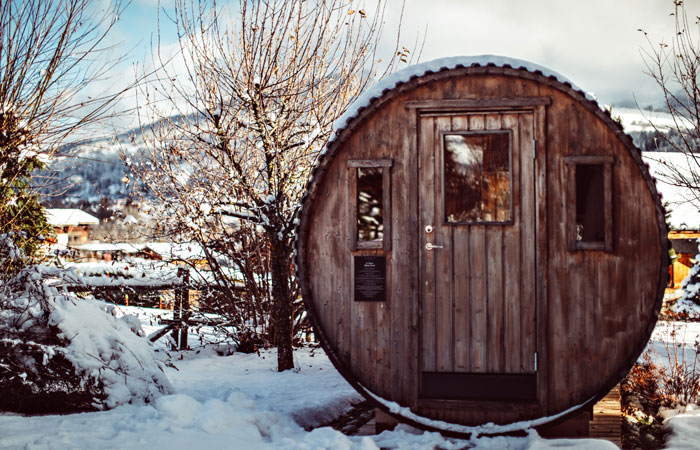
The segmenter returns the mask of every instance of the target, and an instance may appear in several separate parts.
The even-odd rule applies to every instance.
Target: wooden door
[[[419,129],[419,198],[421,301],[421,379],[419,397],[437,399],[533,401],[537,399],[536,324],[536,256],[534,146],[534,115],[531,111],[422,114]]]

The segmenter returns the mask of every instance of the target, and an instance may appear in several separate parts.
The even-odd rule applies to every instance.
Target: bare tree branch
[[[199,0],[176,0],[174,19],[180,38],[180,56],[184,61],[184,72],[178,74],[160,48],[156,53],[162,69],[157,78],[142,87],[146,117],[149,153],[134,170],[160,199],[170,202],[179,212],[170,218],[189,223],[201,204],[206,204],[221,217],[237,218],[250,223],[256,231],[247,237],[263,238],[266,251],[274,308],[272,332],[278,347],[278,369],[292,369],[292,310],[299,295],[291,269],[293,221],[311,168],[333,130],[333,123],[370,83],[391,71],[402,61],[407,62],[410,50],[400,46],[398,37],[393,51],[382,64],[377,57],[387,2],[379,2],[371,12],[345,0],[266,0],[253,2],[242,0],[233,5]],[[233,248],[232,240],[241,237],[233,226],[208,220],[201,222],[203,229],[192,229],[191,237],[223,248]]]

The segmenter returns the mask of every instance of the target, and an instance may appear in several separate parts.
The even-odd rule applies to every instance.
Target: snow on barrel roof
[[[338,132],[347,126],[348,122],[371,103],[373,99],[379,98],[387,91],[416,77],[420,77],[427,74],[461,67],[484,66],[507,67],[526,70],[535,73],[540,73],[546,77],[554,78],[558,81],[569,85],[575,90],[580,91],[587,99],[595,101],[593,97],[586,93],[567,78],[548,68],[531,62],[519,59],[496,55],[478,55],[474,56],[461,56],[440,58],[410,66],[391,74],[384,78],[362,93],[350,106],[343,115],[334,122],[334,131]],[[335,139],[335,132],[329,143]]]
[[[98,218],[79,209],[70,209],[54,208],[52,209],[46,209],[46,215],[48,223],[52,226],[57,227],[68,226],[91,225],[99,224],[99,220]]]

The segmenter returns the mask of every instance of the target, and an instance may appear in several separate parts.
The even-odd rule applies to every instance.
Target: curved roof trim
[[[385,92],[411,80],[431,73],[463,67],[486,66],[521,69],[555,79],[581,93],[589,100],[596,101],[593,97],[574,84],[571,80],[548,68],[525,60],[496,55],[478,55],[474,56],[461,56],[440,58],[410,66],[391,74],[379,81],[361,94],[333,124],[333,132],[323,152],[328,148],[335,138],[349,123],[355,117],[375,99],[382,97]]]

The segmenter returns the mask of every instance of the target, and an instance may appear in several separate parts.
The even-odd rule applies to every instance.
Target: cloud
[[[640,51],[650,45],[638,29],[644,28],[652,39],[671,38],[674,32],[673,17],[668,17],[672,7],[669,2],[660,0],[645,2],[643,7],[635,0],[589,0],[585,2],[552,0],[533,2],[495,0],[491,2],[455,0],[407,0],[402,32],[405,40],[411,42],[416,32],[428,28],[422,60],[459,55],[496,54],[528,60],[548,67],[571,79],[583,88],[596,93],[602,102],[609,103],[632,99],[632,93],[647,98],[654,85],[644,74],[644,65]],[[387,10],[387,36],[396,31],[398,20],[398,11]],[[700,14],[700,5],[691,5],[687,7],[690,18]]]

